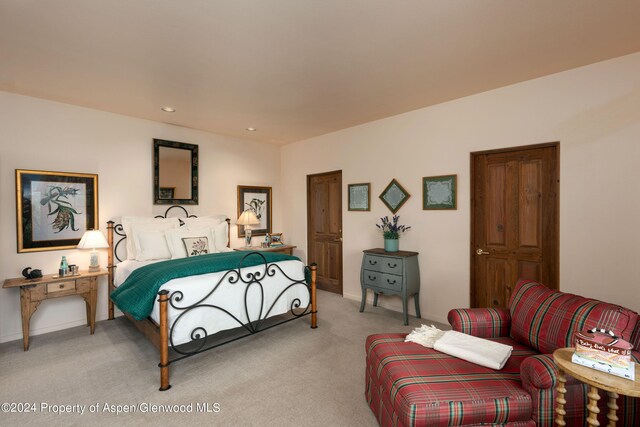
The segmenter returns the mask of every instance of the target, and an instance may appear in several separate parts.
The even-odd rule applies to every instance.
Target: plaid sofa
[[[595,327],[602,313],[609,310],[619,313],[613,329],[617,335],[631,341],[636,349],[640,349],[640,320],[637,313],[619,306],[548,289],[539,283],[522,280],[516,286],[507,309],[454,309],[449,312],[448,320],[454,330],[489,339],[513,346],[512,356],[502,370],[498,371],[476,365],[403,340],[407,334],[378,334],[369,336],[366,341],[366,380],[365,393],[367,401],[382,426],[451,426],[466,425],[553,426],[558,371],[552,359],[554,349],[573,346],[572,338],[575,331]],[[586,426],[587,410],[587,391],[585,385],[569,377],[566,386],[566,421],[568,426]],[[618,425],[640,426],[640,399],[620,396],[618,400]],[[601,392],[599,421],[603,426],[606,422],[606,395]],[[640,353],[633,351],[633,356],[639,363]]]

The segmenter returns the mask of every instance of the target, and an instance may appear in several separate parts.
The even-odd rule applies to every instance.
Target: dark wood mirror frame
[[[154,204],[165,205],[163,204],[178,205],[190,204],[194,205],[198,204],[198,147],[197,145],[158,139],[154,139],[154,143],[153,147],[154,155],[153,159],[154,163]],[[161,198],[160,175],[160,147],[174,148],[179,149],[190,150],[191,158],[191,198]]]

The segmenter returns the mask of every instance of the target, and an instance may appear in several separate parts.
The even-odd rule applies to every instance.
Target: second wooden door
[[[342,184],[341,171],[325,173],[307,176],[308,242],[308,263],[317,263],[317,288],[341,294],[343,290],[342,281],[342,197],[341,188]]]
[[[558,197],[558,143],[526,147],[519,147],[472,154],[472,178],[471,307],[507,307],[513,287],[519,278],[536,280],[553,289],[558,289],[558,244],[559,240]]]

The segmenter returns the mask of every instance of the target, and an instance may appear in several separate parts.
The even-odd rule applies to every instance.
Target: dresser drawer
[[[389,257],[366,254],[364,260],[364,268],[369,270],[378,271],[386,273],[402,275],[403,273],[403,260],[401,259]]]
[[[366,286],[372,286],[383,289],[388,289],[394,291],[400,292],[402,289],[402,277],[397,275],[382,273],[377,271],[367,270],[363,270],[363,281]]]
[[[384,257],[366,254],[364,257],[364,269],[375,271],[381,271],[383,263],[384,263],[385,259]]]
[[[76,289],[76,285],[75,280],[71,280],[71,281],[60,282],[47,284],[46,287],[47,291],[46,289],[47,294],[51,294],[53,293],[67,291]]]

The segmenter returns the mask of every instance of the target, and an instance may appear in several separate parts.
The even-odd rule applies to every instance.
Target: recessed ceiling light
[[[248,127],[247,126],[246,131],[252,131],[250,132],[257,131],[257,129],[253,127]]]
[[[162,107],[161,110],[165,112],[172,113],[176,111],[174,108],[167,106],[166,107]]]

